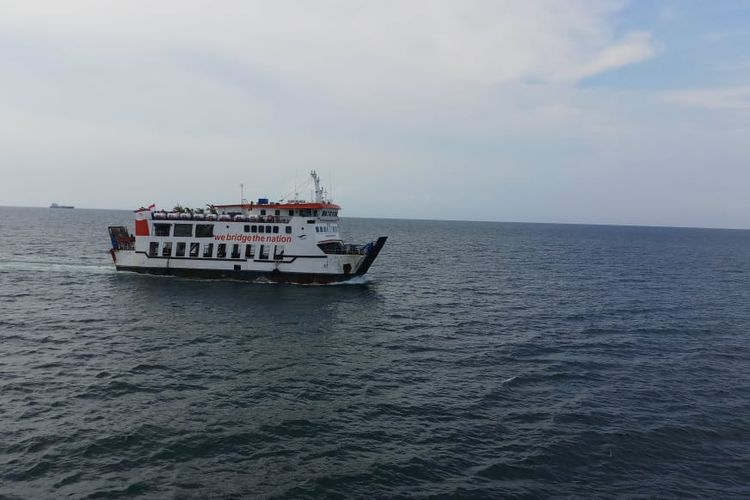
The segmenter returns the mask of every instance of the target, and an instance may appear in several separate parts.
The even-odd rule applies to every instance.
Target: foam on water
[[[0,272],[26,272],[45,273],[49,272],[56,273],[74,273],[97,274],[114,274],[116,271],[113,265],[95,265],[73,264],[56,262],[34,261],[0,261]]]
[[[373,283],[377,280],[371,276],[367,275],[357,276],[348,280],[341,282],[331,283],[328,285],[355,285],[359,286],[364,285],[368,285]]]

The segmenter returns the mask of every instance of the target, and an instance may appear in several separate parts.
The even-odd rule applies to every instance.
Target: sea
[[[709,229],[343,218],[339,226],[347,240],[366,242],[384,234],[389,240],[365,279],[349,284],[318,286],[285,285],[159,277],[114,271],[109,253],[108,225],[133,225],[129,211],[0,207],[0,498],[311,498],[750,498],[750,231]]]

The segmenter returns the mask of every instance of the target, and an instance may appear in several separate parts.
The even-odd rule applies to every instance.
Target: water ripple
[[[113,272],[105,252],[82,255],[80,248],[107,250],[106,224],[131,223],[128,212],[86,211],[50,215],[45,211],[0,208],[8,225],[0,249],[0,498],[423,498],[662,497],[745,498],[750,496],[746,473],[750,468],[750,358],[747,332],[750,328],[750,236],[747,232],[484,223],[348,220],[341,224],[357,240],[387,233],[391,239],[367,279],[355,286],[289,286],[158,278]],[[31,228],[49,235],[48,242],[32,238]]]

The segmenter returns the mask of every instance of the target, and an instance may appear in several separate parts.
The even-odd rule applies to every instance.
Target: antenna
[[[240,183],[241,193],[241,205],[244,204],[244,199],[245,201],[244,194],[244,184],[242,183]]]
[[[320,180],[318,175],[315,170],[311,170],[310,174],[314,183],[315,191],[315,196],[314,201],[317,203],[323,203],[323,190],[320,186]]]

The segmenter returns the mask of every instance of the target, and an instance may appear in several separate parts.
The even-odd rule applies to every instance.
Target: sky
[[[94,208],[134,208],[154,202],[160,207],[239,202],[241,182],[248,198],[289,196],[315,168],[346,216],[439,219],[750,228],[750,2],[743,0],[534,0],[287,1],[107,0],[26,1],[0,0],[0,205],[47,206],[52,202]]]

